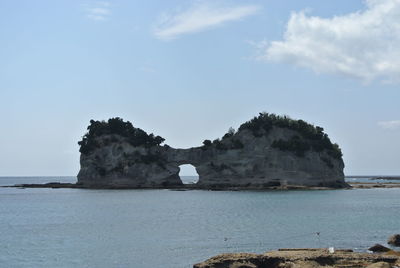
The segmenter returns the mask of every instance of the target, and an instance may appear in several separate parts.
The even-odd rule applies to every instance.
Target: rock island
[[[324,188],[341,188],[348,187],[344,180],[342,152],[337,144],[332,143],[322,128],[303,121],[267,113],[260,113],[259,115],[241,125],[236,132],[232,127],[222,138],[213,140],[204,140],[202,146],[185,149],[177,149],[164,144],[164,138],[148,133],[117,117],[104,121],[91,120],[86,133],[80,142],[80,170],[78,176],[78,186],[86,188],[174,188],[187,187],[201,189],[227,190],[232,189],[256,189]],[[192,164],[200,177],[196,185],[184,186],[179,176],[179,165]]]

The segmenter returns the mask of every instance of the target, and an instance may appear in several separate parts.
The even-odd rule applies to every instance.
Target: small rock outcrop
[[[186,149],[174,149],[167,145],[162,145],[164,139],[134,127],[130,122],[126,122],[119,118],[113,118],[107,121],[91,121],[87,132],[79,143],[81,155],[80,160],[81,168],[78,175],[78,183],[84,187],[93,188],[165,188],[184,187],[179,177],[180,165],[185,164],[192,164],[199,175],[199,182],[193,187],[205,189],[258,189],[304,187],[319,187],[340,188],[348,186],[344,181],[342,153],[337,145],[332,143],[321,127],[316,127],[301,120],[296,120],[271,114],[261,113],[260,115],[241,125],[237,131],[231,129],[220,139],[203,141],[203,146]]]
[[[370,251],[373,252],[388,252],[392,250],[380,244],[375,244],[375,245],[367,249]]]
[[[391,236],[390,236],[388,240],[388,244],[398,247],[400,247],[400,234],[396,234]]]

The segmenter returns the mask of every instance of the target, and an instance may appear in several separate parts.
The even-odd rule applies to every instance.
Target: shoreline
[[[291,249],[281,249],[260,254],[244,253],[227,253],[218,255],[210,258],[198,264],[194,264],[193,268],[230,268],[234,267],[247,268],[260,268],[264,267],[277,268],[317,268],[321,267],[330,268],[358,268],[362,267],[373,268],[385,268],[398,267],[400,264],[400,252],[391,250],[385,253],[358,253],[350,249],[318,248],[293,248]]]
[[[387,182],[383,183],[371,182],[352,182],[348,184],[350,184],[352,188],[357,189],[365,189],[382,188],[400,188],[400,182]]]
[[[81,184],[75,183],[48,182],[50,183],[38,184],[17,184],[13,185],[1,186],[0,187],[5,188],[47,188],[58,189],[62,188],[85,189],[99,189],[122,190],[140,190],[163,189],[174,190],[178,191],[199,190],[224,191],[277,191],[300,190],[339,190],[362,189],[391,188],[400,188],[400,183],[394,182],[381,183],[369,182],[355,182],[349,183],[349,187],[338,188],[324,187],[301,186],[297,185],[276,186],[270,187],[239,187],[235,186],[231,187],[230,186],[224,187],[200,187],[195,184],[188,184],[180,186],[168,187],[124,187],[118,186],[114,187],[90,186],[86,186]]]
[[[36,184],[20,184],[5,186],[0,186],[0,187],[5,188],[64,188],[87,189],[99,189],[122,190],[126,189],[139,190],[143,190],[162,189],[182,191],[193,190],[201,190],[224,191],[254,191],[289,190],[328,190],[345,189],[349,189],[349,187],[338,188],[324,187],[316,187],[293,185],[282,186],[262,187],[244,187],[232,186],[222,187],[224,186],[210,187],[198,186],[195,184],[188,184],[180,186],[166,187],[137,187],[109,186],[105,187],[101,186],[87,186],[76,183],[71,183],[49,182],[50,183]]]

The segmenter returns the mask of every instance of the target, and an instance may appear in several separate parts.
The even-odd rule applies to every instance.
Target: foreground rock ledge
[[[310,268],[317,268],[322,267],[327,268],[334,267],[359,268],[363,267],[378,268],[392,268],[400,266],[400,256],[399,252],[390,251],[384,254],[360,253],[356,253],[351,250],[337,250],[333,253],[329,253],[328,249],[281,249],[277,251],[268,252],[264,254],[237,253],[231,254],[222,254],[211,258],[201,263],[195,264],[193,268],[301,268],[305,267]]]

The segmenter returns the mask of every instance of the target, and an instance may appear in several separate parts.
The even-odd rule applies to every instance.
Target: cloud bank
[[[174,39],[182,35],[202,31],[222,24],[230,21],[234,21],[255,14],[260,9],[258,6],[250,5],[245,5],[229,7],[223,7],[205,3],[201,3],[181,12],[173,14],[165,14],[155,29],[154,33],[157,38],[164,40]]]
[[[359,79],[368,82],[375,80],[392,83],[400,83],[400,0],[365,0],[366,9],[341,16],[337,16],[330,18],[323,18],[315,16],[310,16],[305,12],[295,12],[291,14],[283,40],[270,42],[262,49],[260,57],[265,60],[276,62],[284,62],[311,69],[318,73],[326,73],[337,74]]]

